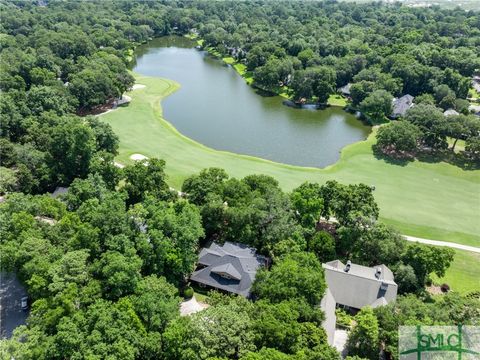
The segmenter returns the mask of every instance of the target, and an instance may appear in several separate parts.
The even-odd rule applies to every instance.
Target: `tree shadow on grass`
[[[379,160],[382,160],[389,164],[394,165],[400,166],[404,167],[405,166],[409,163],[413,162],[416,159],[412,157],[404,157],[396,156],[392,153],[388,154],[384,153],[380,147],[375,144],[372,147],[373,153],[375,158]]]
[[[371,146],[374,155],[378,160],[382,160],[392,165],[405,166],[415,160],[426,163],[431,163],[431,164],[443,162],[456,166],[464,170],[469,170],[471,171],[480,169],[480,163],[471,160],[462,153],[453,153],[450,149],[442,150],[426,150],[417,152],[415,155],[401,156],[404,154],[386,153],[375,144]]]
[[[448,149],[448,150],[437,151],[425,152],[421,152],[417,155],[417,159],[422,162],[429,163],[434,163],[445,162],[458,167],[464,170],[476,170],[480,169],[480,164],[471,160],[462,153],[455,153]]]

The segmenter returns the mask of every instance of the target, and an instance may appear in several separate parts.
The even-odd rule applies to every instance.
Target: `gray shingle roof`
[[[393,110],[391,116],[393,117],[397,117],[405,115],[406,111],[411,107],[413,106],[413,103],[414,97],[408,94],[407,94],[403,96],[402,97],[393,99]]]
[[[443,112],[444,116],[455,116],[460,114],[456,111],[457,110],[452,109],[447,109],[447,110]]]
[[[472,85],[474,89],[478,92],[480,92],[480,78],[478,77],[474,77],[472,80]]]
[[[325,315],[325,319],[322,323],[322,327],[326,330],[327,335],[328,344],[333,345],[334,339],[334,335],[336,327],[336,313],[335,315],[336,304],[335,300],[330,290],[327,288],[324,296],[321,301],[320,308],[324,311]]]
[[[349,96],[351,93],[350,88],[351,90],[351,85],[353,84],[350,83],[346,84],[346,85],[339,88],[338,89],[339,92],[345,95]]]
[[[59,187],[61,186],[57,187],[51,195],[52,198],[56,198],[67,193],[68,191],[68,187]]]
[[[389,268],[384,265],[369,267],[355,264],[351,264],[349,272],[345,272],[345,264],[338,260],[335,260],[322,265],[325,271],[325,276],[327,284],[337,304],[345,305],[354,308],[360,309],[365,306],[379,306],[396,299],[398,286],[394,281],[394,277]],[[380,274],[377,278],[377,272]]]
[[[227,264],[218,265],[211,268],[211,272],[225,277],[226,276],[239,281],[242,279],[242,275],[240,273],[231,263],[227,263]]]
[[[260,255],[256,254],[256,250],[243,244],[226,242],[222,245],[212,242],[209,245],[201,250],[199,256],[198,264],[205,267],[197,269],[191,276],[189,280],[219,289],[247,297],[250,295],[250,290],[258,269],[266,264],[266,258]]]

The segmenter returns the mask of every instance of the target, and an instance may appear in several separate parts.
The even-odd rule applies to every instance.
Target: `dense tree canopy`
[[[392,97],[408,93],[417,96],[416,103],[401,121],[379,129],[379,145],[402,151],[413,145],[445,150],[451,137],[453,151],[459,139],[465,140],[465,152],[470,160],[480,160],[479,120],[465,113],[465,103],[471,77],[480,66],[479,13],[433,8],[411,8],[395,4],[356,4],[331,1],[319,2],[88,1],[0,1],[2,20],[0,24],[0,121],[0,262],[2,271],[14,271],[29,293],[30,311],[27,325],[18,327],[11,339],[0,341],[0,354],[9,358],[33,360],[62,359],[146,359],[339,360],[339,353],[328,345],[321,324],[324,317],[318,305],[327,288],[321,262],[337,259],[373,266],[383,262],[394,271],[401,293],[412,293],[385,307],[360,312],[348,343],[353,354],[374,358],[380,348],[395,357],[397,326],[421,320],[425,323],[478,323],[478,294],[463,298],[455,293],[424,303],[421,298],[432,273],[442,277],[453,259],[453,250],[406,243],[399,233],[378,221],[379,211],[371,184],[305,183],[287,194],[271,176],[251,175],[237,180],[218,168],[206,169],[185,179],[181,195],[169,188],[163,160],[152,158],[119,169],[114,163],[119,141],[110,126],[89,114],[111,103],[133,85],[134,79],[127,69],[135,46],[157,35],[198,33],[206,46],[245,65],[257,86],[268,91],[287,91],[295,100],[325,102],[336,88],[351,82],[352,105],[378,120],[390,114]],[[179,317],[179,301],[197,262],[198,249],[208,240],[240,242],[269,257],[268,267],[259,271],[253,288],[256,301],[210,293],[209,308],[189,317]],[[54,199],[50,193],[58,186],[68,187],[68,193]],[[456,108],[462,115],[445,118],[443,109]]]

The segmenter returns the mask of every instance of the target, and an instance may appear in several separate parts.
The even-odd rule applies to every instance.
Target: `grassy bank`
[[[452,290],[462,293],[467,293],[473,290],[480,290],[480,254],[467,252],[466,251],[456,250],[456,252],[454,260],[444,277],[440,278],[432,274],[433,283],[440,285],[444,283],[448,284]]]
[[[182,135],[169,123],[162,118],[161,99],[179,88],[179,84],[169,80],[136,75],[138,83],[146,85],[145,88],[131,92],[132,102],[127,106],[105,115],[101,118],[110,123],[120,138],[120,153],[116,161],[126,164],[130,162],[130,154],[140,153],[150,157],[159,157],[166,160],[169,183],[178,189],[186,177],[208,167],[222,167],[232,176],[239,177],[254,173],[263,173],[275,177],[286,190],[290,190],[305,181],[322,182],[332,179],[345,183],[357,183],[361,182],[376,186],[375,197],[381,209],[381,219],[395,226],[404,234],[460,243],[480,247],[480,224],[476,221],[475,210],[478,214],[480,200],[479,195],[480,171],[466,171],[446,163],[411,162],[403,166],[392,164],[374,157],[371,147],[374,142],[374,133],[365,141],[351,145],[343,149],[340,160],[335,164],[324,169],[308,168],[281,164],[257,158],[210,149]]]
[[[204,49],[211,55],[221,60],[225,63],[232,66],[235,70],[245,81],[248,85],[252,85],[254,80],[253,78],[253,74],[251,71],[247,71],[246,65],[240,62],[238,62],[231,56],[227,57],[223,57],[214,47],[205,47]],[[347,105],[347,99],[339,94],[331,94],[327,100],[327,104],[331,106],[344,107]],[[286,99],[290,99],[289,93],[289,89],[287,86],[282,86],[275,89],[268,90]],[[203,39],[199,39],[197,35],[191,34],[183,35],[192,40],[196,40],[198,45],[203,46],[204,41]]]

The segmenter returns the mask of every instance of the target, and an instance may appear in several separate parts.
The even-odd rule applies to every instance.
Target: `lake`
[[[324,167],[337,161],[344,146],[365,139],[370,132],[370,127],[365,125],[353,115],[335,107],[330,107],[324,110],[292,108],[284,105],[284,99],[279,96],[266,96],[258,94],[255,89],[247,85],[244,80],[233,68],[214,58],[204,51],[200,51],[194,48],[195,42],[183,37],[171,36],[153,40],[137,48],[133,71],[144,75],[161,77],[174,80],[181,84],[180,89],[162,101],[164,117],[170,122],[183,134],[211,148],[249,155],[283,163],[303,166]]]

